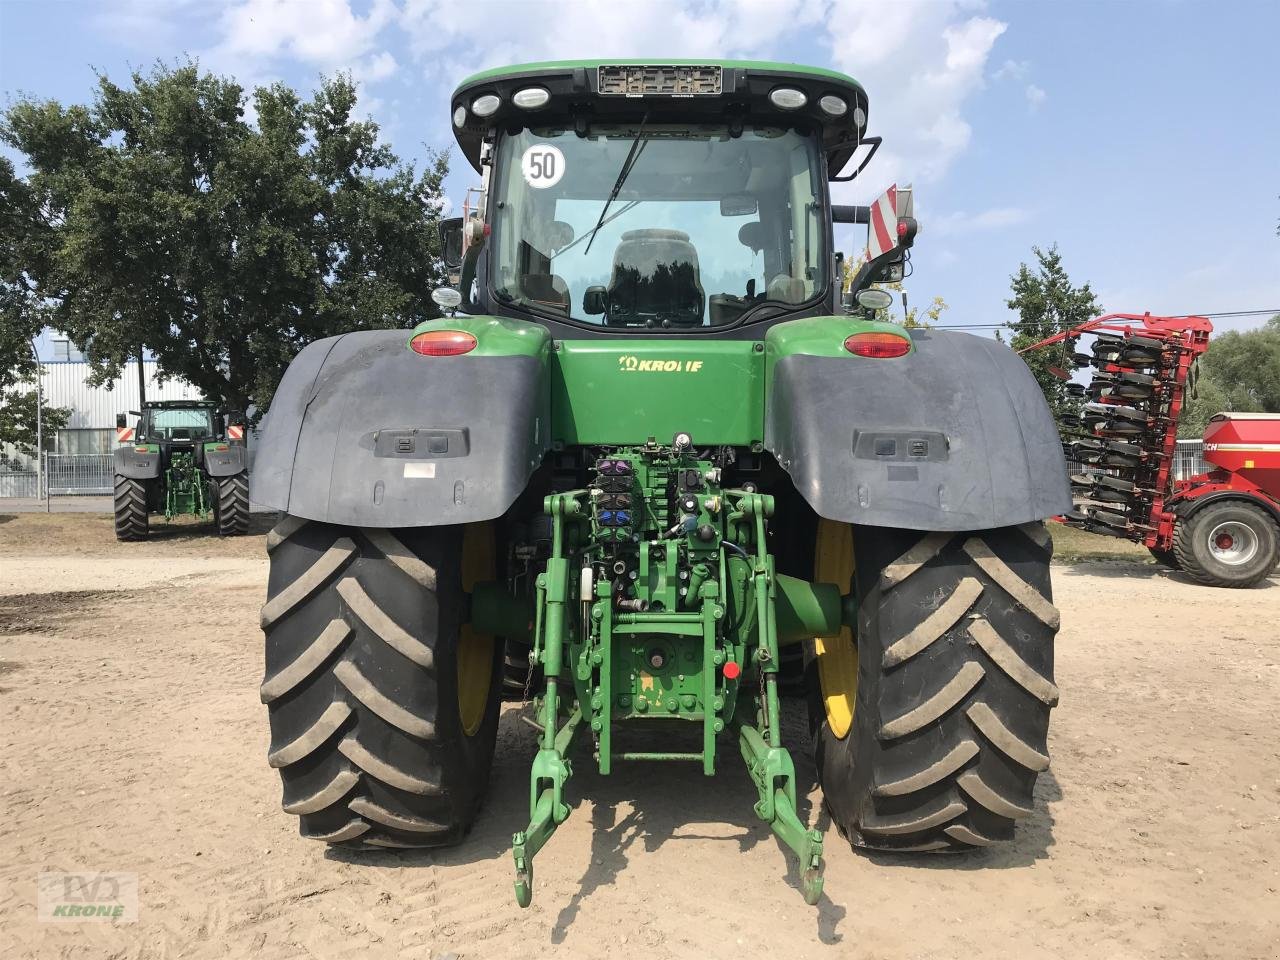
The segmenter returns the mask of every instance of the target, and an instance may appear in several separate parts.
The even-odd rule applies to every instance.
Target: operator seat
[[[616,249],[607,293],[608,323],[632,326],[644,323],[683,326],[702,325],[706,295],[701,283],[697,253],[686,232],[676,230],[650,228],[625,231]]]

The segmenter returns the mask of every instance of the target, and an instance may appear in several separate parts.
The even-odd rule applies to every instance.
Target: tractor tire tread
[[[854,529],[857,558],[859,682],[852,726],[844,738],[835,738],[821,709],[822,697],[811,697],[815,758],[827,810],[841,834],[856,847],[900,852],[972,849],[1013,838],[1014,823],[1032,814],[1037,776],[1048,767],[1047,738],[1049,714],[1060,698],[1053,677],[1053,641],[1061,619],[1052,601],[1048,570],[1053,547],[1041,523],[969,533],[920,534]],[[862,551],[859,538],[884,538]]]
[[[117,476],[114,479],[113,503],[114,515],[114,529],[117,540],[124,542],[134,542],[148,539],[149,531],[149,523],[146,481]]]
[[[217,533],[221,536],[235,536],[247,534],[249,528],[250,514],[249,491],[247,473],[242,472],[230,476],[215,478],[215,484]]]
[[[281,773],[284,811],[298,817],[301,836],[351,848],[403,848],[444,846],[460,841],[471,827],[487,786],[497,733],[499,658],[493,660],[489,701],[481,727],[470,737],[462,730],[456,678],[459,611],[464,608],[460,568],[461,528],[366,531],[285,517],[268,540],[271,575],[261,621],[266,635],[266,670],[261,692],[272,728],[268,762]]]

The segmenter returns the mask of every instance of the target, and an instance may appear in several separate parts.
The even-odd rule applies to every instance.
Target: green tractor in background
[[[148,539],[150,513],[163,514],[167,521],[179,516],[212,517],[220,536],[246,534],[250,514],[244,418],[240,413],[220,411],[214,402],[184,400],[145,402],[134,427],[129,427],[125,413],[117,415],[117,438],[120,443],[114,454],[114,526],[118,541],[138,541]]]
[[[287,369],[267,418],[254,476],[254,499],[286,514],[267,541],[271,564],[264,624],[270,755],[304,836],[345,847],[421,847],[462,841],[486,792],[504,690],[533,694],[541,735],[530,778],[529,819],[512,838],[517,902],[531,902],[535,855],[568,816],[573,751],[605,775],[624,763],[693,763],[710,776],[739,752],[754,784],[753,810],[799,860],[800,889],[811,904],[822,895],[823,837],[800,818],[795,767],[780,724],[780,690],[802,685],[809,701],[812,751],[826,807],[839,833],[857,846],[889,851],[964,850],[1010,839],[1046,766],[1057,612],[1050,601],[1050,541],[1042,522],[1072,505],[1056,428],[1026,364],[999,342],[954,332],[904,328],[874,319],[888,296],[871,284],[902,278],[916,228],[906,191],[888,190],[871,207],[832,204],[828,185],[860,174],[880,140],[867,136],[867,94],[841,73],[792,65],[735,61],[715,63],[545,63],[491,70],[464,81],[451,100],[453,128],[463,155],[484,180],[473,215],[445,224],[446,257],[458,271],[459,287],[435,292],[449,315],[406,331],[356,332],[308,345]],[[869,240],[845,298],[832,223],[867,224]]]

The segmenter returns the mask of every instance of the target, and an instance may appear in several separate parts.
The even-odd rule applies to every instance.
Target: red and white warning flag
[[[244,427],[241,425],[229,425],[227,428],[227,435],[229,440],[241,440],[244,436]]]
[[[134,436],[134,428],[126,426],[116,428],[116,434],[117,442],[122,444],[132,441]]]
[[[871,205],[866,257],[869,261],[891,251],[897,244],[897,184],[891,186]]]
[[[898,228],[898,218],[913,217],[912,186],[899,188],[894,183],[870,206],[870,221],[868,229],[868,244],[865,257],[869,261],[893,250],[900,245],[900,236]]]

